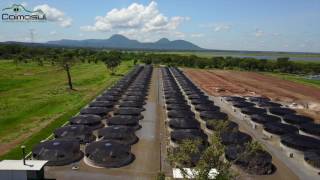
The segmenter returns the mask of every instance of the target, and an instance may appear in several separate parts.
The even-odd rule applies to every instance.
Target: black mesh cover
[[[128,145],[123,144],[119,142],[111,140],[105,140],[101,141],[93,142],[86,146],[85,151],[85,155],[88,161],[92,164],[96,166],[103,167],[112,168],[116,168],[124,166],[130,164],[135,158],[135,157],[131,152],[131,147]]]
[[[278,135],[293,134],[297,133],[299,129],[294,126],[278,122],[274,122],[272,123],[268,123],[264,124],[264,130],[270,133]]]
[[[262,124],[277,122],[281,122],[281,118],[280,118],[276,116],[265,114],[254,114],[252,115],[251,116],[251,120],[257,123]]]
[[[245,133],[238,131],[234,132],[225,132],[221,134],[221,138],[222,144],[227,145],[236,144],[240,144],[240,145],[250,142],[252,140],[251,136]]]
[[[310,134],[312,135],[319,136],[320,138],[320,124],[312,123],[308,123],[299,125],[300,126],[299,128],[300,130]]]
[[[306,151],[304,154],[304,158],[307,163],[316,168],[320,168],[320,151],[318,150],[309,150],[311,151]]]
[[[297,150],[303,151],[312,150],[320,150],[320,140],[307,136],[296,134],[289,134],[291,135],[286,135],[281,137],[281,143],[289,147],[293,148]]]
[[[200,111],[200,116],[203,120],[207,121],[205,120],[226,120],[228,119],[228,115],[225,113],[217,111],[203,111],[201,113]]]
[[[102,117],[107,115],[108,113],[112,111],[112,108],[98,107],[89,107],[82,109],[80,112],[80,114],[91,114],[98,115]]]
[[[206,144],[208,143],[207,140],[208,137],[207,136],[202,130],[198,129],[179,129],[171,132],[171,139],[172,141],[177,143],[181,143],[185,140],[199,140],[203,143],[201,144]]]
[[[83,125],[69,125],[59,128],[57,128],[54,132],[55,138],[64,139],[70,139],[77,140],[82,144],[91,142],[95,140],[97,138],[92,134],[92,130],[90,127]]]
[[[134,144],[138,142],[138,138],[135,134],[135,130],[133,128],[126,126],[111,126],[98,130],[98,137],[99,139],[103,138],[105,140],[115,140],[120,142],[124,144],[130,145]]]
[[[48,163],[45,165],[52,166],[61,166],[70,164],[80,160],[83,158],[83,154],[80,150],[80,145],[79,141],[72,140],[58,139],[54,139],[56,140],[46,141],[41,143],[35,146],[32,151],[33,158],[39,160],[48,160]]]

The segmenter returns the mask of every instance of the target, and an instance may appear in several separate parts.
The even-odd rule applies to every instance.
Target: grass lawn
[[[96,64],[77,64],[72,67],[71,72],[75,91],[68,90],[66,75],[65,71],[56,66],[46,65],[42,67],[32,63],[15,66],[12,61],[0,61],[0,155],[0,159],[21,159],[20,146],[23,144],[27,146],[27,151],[30,151],[34,145],[48,136],[52,133],[54,129],[60,126],[67,121],[70,117],[74,115],[84,106],[98,95],[102,91],[117,81],[122,76],[111,76],[104,64],[100,63]],[[131,61],[124,61],[115,74],[124,74],[133,66]]]
[[[298,75],[287,74],[283,73],[263,73],[265,74],[274,76],[282,79],[291,81],[299,83],[306,85],[315,87],[320,88],[320,80],[316,80],[306,79],[306,77]]]

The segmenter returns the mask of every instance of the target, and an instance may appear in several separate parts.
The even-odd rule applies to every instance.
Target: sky
[[[47,20],[43,22],[8,22],[0,19],[0,41],[19,41],[30,42],[32,38],[34,42],[46,42],[51,40],[68,39],[106,39],[115,34],[122,34],[131,39],[136,39],[143,42],[156,41],[163,37],[173,40],[180,39],[190,41],[201,47],[210,49],[231,50],[285,51],[304,52],[320,52],[320,0],[193,0],[140,0],[136,1],[126,0],[92,0],[88,1],[66,0],[35,0],[29,1],[1,0],[0,5],[1,10],[14,4],[22,4],[27,10],[35,10],[40,9],[46,14]],[[31,39],[31,30],[33,34]]]

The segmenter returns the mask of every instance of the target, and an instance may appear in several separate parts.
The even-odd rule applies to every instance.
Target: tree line
[[[73,61],[91,63],[97,63],[100,61],[105,62],[107,66],[113,73],[116,66],[120,64],[119,60],[132,60],[136,63],[139,61],[146,64],[153,64],[157,65],[161,64],[171,66],[176,66],[198,68],[237,69],[240,70],[255,71],[276,72],[298,74],[320,74],[320,63],[292,61],[287,57],[278,58],[277,60],[272,60],[251,58],[229,57],[201,57],[192,55],[165,54],[134,51],[107,51],[99,49],[77,48],[34,47],[19,45],[4,45],[4,44],[0,46],[0,59],[13,59],[15,63],[26,63],[29,61],[34,61],[41,65],[45,62],[49,62],[53,64],[61,63],[61,59],[68,59],[68,62]]]
[[[197,68],[207,68],[228,69],[232,69],[252,71],[278,72],[284,73],[301,74],[320,74],[320,63],[310,62],[292,61],[287,57],[281,57],[276,60],[272,60],[251,58],[227,57],[214,57],[208,58],[204,57],[200,57],[193,55],[188,56],[184,55],[170,54],[145,54],[142,58],[142,62],[148,64],[163,64],[171,66],[179,66]]]

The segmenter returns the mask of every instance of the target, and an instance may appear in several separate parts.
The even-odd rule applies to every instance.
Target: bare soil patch
[[[184,69],[185,74],[192,79],[195,83],[209,94],[214,96],[235,95],[239,95],[244,96],[248,95],[263,96],[269,97],[275,101],[280,101],[291,107],[296,109],[299,113],[307,115],[314,118],[318,122],[320,122],[320,89],[318,88],[305,85],[281,79],[271,76],[253,72],[246,72],[222,70],[206,70],[188,69]]]

